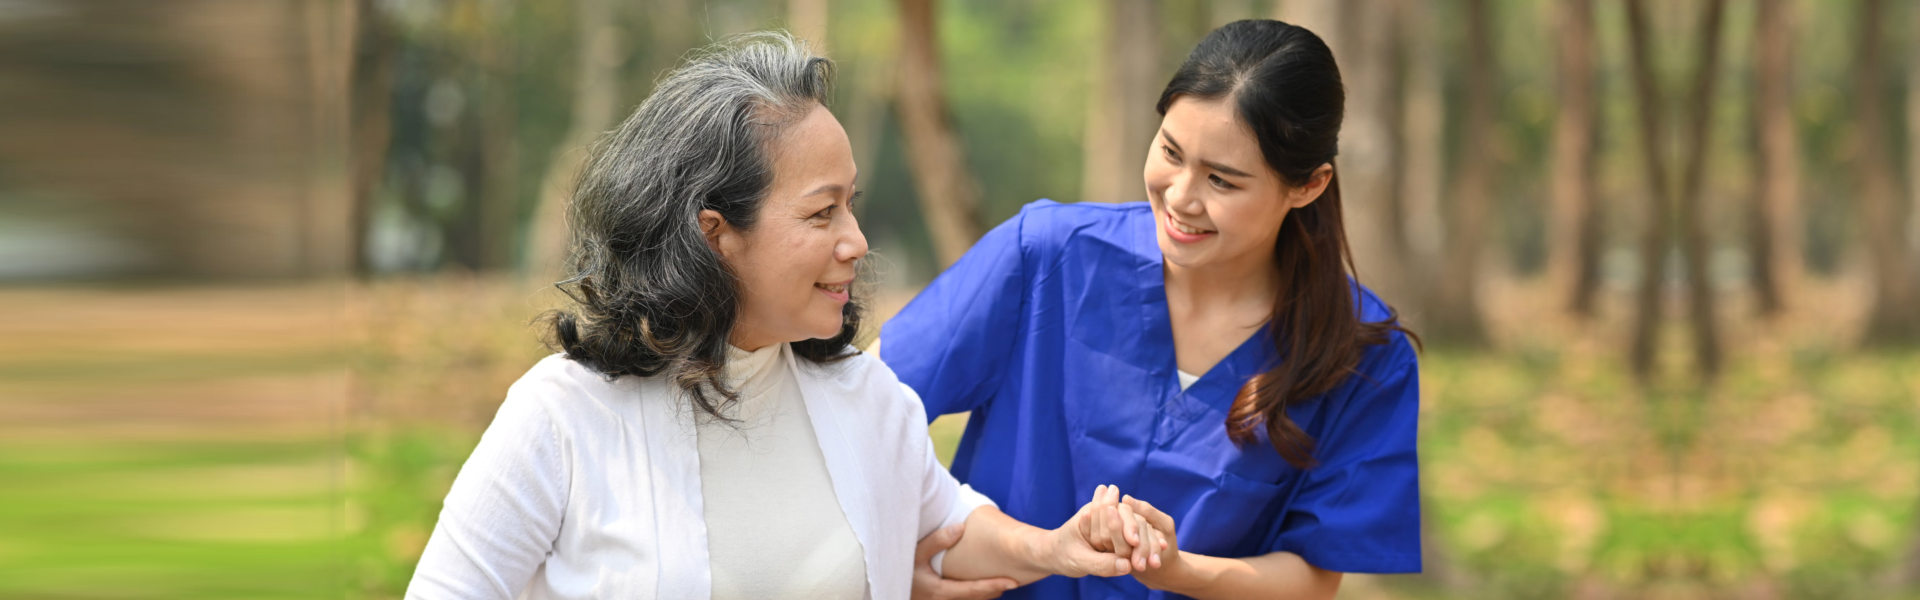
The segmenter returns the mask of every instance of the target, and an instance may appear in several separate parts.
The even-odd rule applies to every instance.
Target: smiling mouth
[[[846,292],[849,286],[849,283],[833,284],[814,283],[814,287],[833,293],[837,294]]]
[[[1197,228],[1184,224],[1176,218],[1169,212],[1167,216],[1170,222],[1176,230],[1182,233],[1190,235],[1198,235],[1216,233],[1216,231]]]

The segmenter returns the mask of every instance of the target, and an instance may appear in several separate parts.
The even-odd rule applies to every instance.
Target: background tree
[[[1795,33],[1792,3],[1785,0],[1757,0],[1757,17],[1753,45],[1755,86],[1753,91],[1754,133],[1757,142],[1754,152],[1756,197],[1750,248],[1756,293],[1762,312],[1776,315],[1794,306],[1793,294],[1802,284],[1804,265],[1799,204],[1801,195],[1800,146],[1793,115],[1792,61]]]
[[[895,106],[907,145],[916,191],[939,264],[943,268],[958,260],[984,231],[976,212],[978,189],[968,169],[961,142],[950,124],[942,77],[935,0],[899,0],[900,48]]]
[[[1552,151],[1552,217],[1547,249],[1548,282],[1563,295],[1568,308],[1578,315],[1592,315],[1600,278],[1601,218],[1595,198],[1594,168],[1597,156],[1599,107],[1596,33],[1592,0],[1563,0],[1553,3],[1557,41],[1558,95],[1559,106],[1554,128]]]
[[[1853,92],[1854,179],[1876,286],[1873,307],[1867,330],[1869,339],[1876,342],[1908,341],[1920,336],[1920,292],[1917,288],[1911,252],[1903,238],[1903,221],[1898,201],[1898,191],[1885,111],[1886,40],[1883,21],[1888,17],[1884,0],[1862,0],[1857,13]]]
[[[577,45],[571,122],[559,145],[555,148],[543,178],[534,212],[526,271],[540,285],[557,281],[564,273],[565,252],[569,244],[566,210],[578,176],[583,169],[588,147],[614,124],[626,107],[620,105],[620,78],[622,33],[616,21],[612,0],[574,0]]]
[[[1160,90],[1172,70],[1161,65],[1162,47],[1159,7],[1153,0],[1105,0],[1099,52],[1095,53],[1093,93],[1088,93],[1080,198],[1100,202],[1129,202],[1146,200],[1139,173],[1160,121],[1154,107]]]
[[[1432,299],[1426,307],[1427,320],[1423,324],[1424,333],[1435,340],[1467,345],[1482,345],[1487,339],[1478,304],[1478,284],[1491,204],[1496,188],[1496,158],[1491,151],[1496,128],[1496,81],[1498,60],[1492,49],[1494,33],[1487,0],[1466,0],[1463,11],[1466,22],[1464,96],[1466,114],[1458,147],[1462,150],[1447,191],[1444,240],[1438,278],[1428,287]]]

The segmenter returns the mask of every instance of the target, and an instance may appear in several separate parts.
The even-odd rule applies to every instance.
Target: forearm
[[[1340,572],[1326,571],[1312,566],[1295,553],[1277,552],[1250,558],[1221,558],[1182,552],[1177,573],[1170,573],[1162,589],[1201,600],[1221,600],[1255,598],[1282,598],[1308,600],[1332,599],[1336,595],[1342,576]]]
[[[1043,562],[1041,538],[1050,532],[1015,520],[992,506],[981,506],[968,515],[962,539],[946,553],[941,566],[945,578],[959,580],[973,580],[994,577],[1011,577],[1024,586],[1054,573]]]

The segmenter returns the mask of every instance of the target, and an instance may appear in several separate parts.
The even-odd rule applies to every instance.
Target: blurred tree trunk
[[[1762,313],[1772,316],[1790,308],[1804,272],[1798,203],[1801,195],[1797,135],[1792,113],[1793,4],[1785,0],[1759,0],[1754,44],[1756,89],[1753,97],[1756,143],[1756,197],[1751,248],[1755,289]]]
[[[391,133],[393,82],[397,43],[373,0],[354,0],[351,4],[353,28],[353,58],[350,95],[349,188],[351,207],[349,245],[352,271],[363,276],[371,273],[372,265],[368,250],[367,235],[372,229],[376,193],[384,176]]]
[[[464,234],[448,237],[450,242],[465,238],[464,244],[450,246],[462,263],[477,271],[489,271],[510,267],[513,261],[512,235],[517,219],[517,145],[515,119],[517,112],[510,74],[514,72],[515,36],[509,35],[516,7],[508,3],[480,2],[476,5],[484,31],[472,39],[470,75],[473,79],[474,109],[463,111],[471,137],[469,142],[471,167],[463,171],[468,180],[469,200],[463,211]]]
[[[1156,3],[1151,0],[1107,0],[1100,52],[1096,53],[1095,83],[1088,96],[1087,124],[1083,135],[1083,167],[1080,199],[1103,202],[1129,202],[1146,200],[1139,175],[1160,121],[1154,107],[1166,73],[1160,66],[1161,40]]]
[[[1892,150],[1888,143],[1884,110],[1885,35],[1882,22],[1886,15],[1884,0],[1864,0],[1859,12],[1853,94],[1854,100],[1855,178],[1875,281],[1876,297],[1867,329],[1869,342],[1880,343],[1908,341],[1920,336],[1920,294],[1916,294],[1913,267],[1902,233],[1903,225],[1897,200],[1898,186],[1891,162]]]
[[[1274,0],[1274,18],[1298,26],[1306,28],[1322,38],[1333,49],[1337,62],[1344,51],[1337,46],[1345,36],[1339,35],[1340,24],[1340,0]]]
[[[791,33],[809,42],[815,54],[825,55],[826,51],[829,20],[829,0],[787,0],[787,25]]]
[[[1648,185],[1646,227],[1641,250],[1641,281],[1637,294],[1630,355],[1632,370],[1643,380],[1650,376],[1660,313],[1664,273],[1671,228],[1667,174],[1665,170],[1665,138],[1660,115],[1661,107],[1651,53],[1651,32],[1644,0],[1627,0],[1627,10],[1631,75],[1640,122],[1641,155],[1644,160]]]
[[[1683,184],[1678,201],[1678,212],[1689,291],[1690,319],[1697,363],[1703,374],[1709,380],[1718,374],[1722,359],[1718,336],[1717,312],[1711,274],[1707,269],[1710,242],[1705,224],[1705,170],[1713,103],[1721,69],[1720,50],[1726,2],[1722,0],[1708,0],[1705,16],[1699,25],[1701,29],[1695,39],[1700,41],[1689,114]]]
[[[1401,37],[1406,45],[1406,78],[1401,108],[1403,158],[1400,178],[1403,215],[1400,220],[1403,228],[1395,236],[1404,241],[1405,266],[1411,274],[1435,273],[1443,237],[1441,200],[1444,181],[1444,138],[1445,100],[1442,77],[1444,68],[1439,38],[1432,24],[1435,18],[1433,4],[1424,0],[1401,0],[1403,12],[1399,21]],[[1432,281],[1415,281],[1426,290]],[[1408,307],[1401,307],[1405,315]]]
[[[620,88],[619,69],[622,62],[620,29],[614,19],[612,0],[575,0],[577,38],[575,87],[570,126],[554,152],[542,181],[529,240],[525,272],[537,286],[550,284],[566,276],[568,269],[566,262],[570,237],[567,213],[571,195],[592,143],[614,125]],[[661,48],[669,56],[678,56],[679,50]],[[656,25],[654,29],[665,29],[667,25]]]
[[[1342,55],[1337,56],[1347,91],[1346,116],[1341,134],[1337,172],[1357,278],[1394,306],[1407,307],[1420,288],[1407,278],[1402,251],[1399,187],[1399,154],[1397,146],[1398,68],[1393,41],[1397,30],[1393,0],[1349,0],[1340,3],[1338,38]]]
[[[1666,170],[1669,141],[1659,119],[1658,83],[1651,64],[1649,24],[1643,0],[1628,0],[1628,11],[1632,69],[1642,121],[1643,154],[1647,163],[1650,200],[1647,235],[1642,251],[1642,279],[1633,337],[1631,361],[1635,373],[1644,379],[1651,375],[1657,341],[1665,263],[1676,229],[1681,236],[1681,248],[1697,366],[1708,380],[1717,374],[1721,362],[1712,285],[1705,266],[1708,247],[1703,205],[1705,162],[1712,103],[1719,72],[1719,44],[1725,9],[1725,0],[1709,0],[1694,39],[1700,40],[1687,113],[1680,191],[1676,194]]]
[[[1908,155],[1909,163],[1908,176],[1909,194],[1907,235],[1912,258],[1920,266],[1920,38],[1910,38],[1907,52],[1909,62],[1907,95]],[[1912,31],[1920,31],[1920,8],[1913,11]]]
[[[1311,30],[1327,43],[1340,67],[1348,99],[1335,168],[1358,278],[1391,304],[1404,310],[1419,302],[1417,291],[1425,287],[1409,278],[1402,235],[1397,124],[1400,111],[1398,77],[1399,68],[1394,41],[1399,10],[1395,0],[1289,0],[1276,5],[1276,18]]]
[[[1563,0],[1555,5],[1557,17],[1559,88],[1559,107],[1552,146],[1552,175],[1553,221],[1548,243],[1548,282],[1563,295],[1569,309],[1577,315],[1588,316],[1594,312],[1594,297],[1598,289],[1601,221],[1595,197],[1594,178],[1598,123],[1596,49],[1593,2],[1589,0]]]
[[[897,96],[896,108],[908,148],[909,162],[921,207],[939,264],[943,269],[958,260],[983,232],[975,210],[978,195],[977,186],[968,170],[960,139],[952,127],[944,96],[942,74],[938,50],[935,0],[898,0],[900,20],[900,62],[896,72]]]
[[[1425,327],[1430,339],[1465,345],[1479,345],[1487,341],[1477,302],[1477,278],[1485,245],[1489,205],[1493,198],[1495,159],[1491,150],[1495,123],[1496,59],[1492,50],[1491,8],[1486,0],[1466,0],[1466,115],[1460,148],[1464,149],[1450,192],[1439,278],[1431,288],[1433,294]]]
[[[299,270],[306,276],[328,276],[351,272],[353,255],[349,246],[355,230],[349,161],[355,24],[354,3],[329,0],[305,0],[301,4],[309,74],[308,106],[310,115],[305,161],[309,187],[295,216]]]

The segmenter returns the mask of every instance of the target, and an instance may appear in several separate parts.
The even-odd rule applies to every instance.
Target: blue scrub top
[[[928,416],[972,411],[951,471],[1023,523],[1058,528],[1089,500],[1096,485],[1113,484],[1175,517],[1181,549],[1204,555],[1247,558],[1277,551],[1293,552],[1319,568],[1340,572],[1403,573],[1421,570],[1416,431],[1419,403],[1415,354],[1405,336],[1395,331],[1387,344],[1368,347],[1354,375],[1325,395],[1291,407],[1287,413],[1315,440],[1316,467],[1302,471],[1285,462],[1261,431],[1259,443],[1237,447],[1225,433],[1226,412],[1243,383],[1273,364],[1274,347],[1264,327],[1184,391],[1180,390],[1154,217],[1148,204],[1060,204],[1041,199],[993,230],[882,328],[881,357],[923,399]],[[1131,577],[1071,579],[1055,576],[1006,593],[1005,598],[1161,598]],[[1389,309],[1372,292],[1354,284],[1364,321],[1385,321]]]

